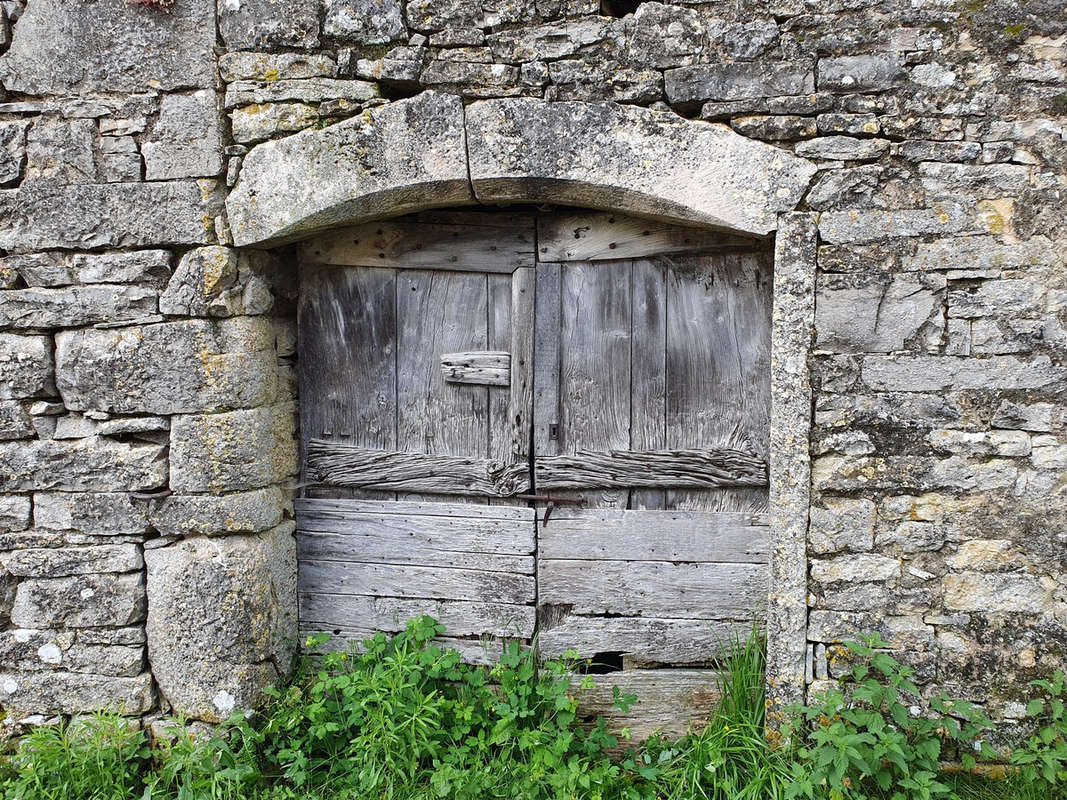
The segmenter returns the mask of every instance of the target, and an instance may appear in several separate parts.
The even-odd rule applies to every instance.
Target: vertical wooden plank
[[[310,438],[322,438],[365,447],[396,450],[396,359],[395,275],[392,269],[364,268],[302,268],[298,313],[299,361],[301,432],[302,445]],[[309,495],[393,499],[393,493],[309,488]]]
[[[728,446],[765,455],[769,417],[770,273],[763,258],[747,254],[719,254],[662,258],[667,265],[667,447]],[[763,511],[766,507],[765,489],[725,489],[717,490],[667,492],[667,508],[715,511]]]
[[[616,262],[576,262],[563,265],[561,287],[560,369],[561,425],[564,451],[626,449],[630,447],[631,407],[631,308],[630,261]],[[626,507],[629,491],[622,489],[583,492],[587,506]]]
[[[664,449],[666,445],[666,278],[664,265],[653,260],[637,259],[632,262],[632,287],[631,390],[631,449],[637,451]],[[629,507],[633,509],[664,509],[666,496],[663,490],[632,490]]]
[[[488,388],[484,386],[446,383],[440,371],[440,353],[487,349],[487,280],[485,274],[405,270],[397,273],[397,450],[484,458],[489,446],[489,411]],[[436,499],[425,495],[405,495],[400,499]],[[487,503],[485,499],[465,498],[469,502]]]
[[[562,451],[562,437],[551,437],[552,426],[558,426],[560,419],[560,363],[561,265],[557,263],[538,263],[536,268],[535,287],[534,405],[533,430],[534,455],[559,455]]]

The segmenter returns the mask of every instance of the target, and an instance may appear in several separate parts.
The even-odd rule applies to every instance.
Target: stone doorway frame
[[[725,126],[685,119],[672,113],[606,103],[552,102],[528,98],[479,101],[465,107],[459,97],[428,91],[414,97],[370,109],[358,117],[321,130],[309,130],[257,146],[245,157],[240,176],[226,203],[235,247],[265,249],[303,239],[322,231],[437,208],[518,203],[548,203],[610,211],[755,237],[775,236],[771,361],[770,502],[772,526],[771,583],[767,604],[769,726],[777,728],[786,705],[803,699],[806,682],[807,628],[807,536],[810,496],[811,389],[808,361],[814,321],[817,215],[794,211],[817,168],[783,149],[741,137]]]

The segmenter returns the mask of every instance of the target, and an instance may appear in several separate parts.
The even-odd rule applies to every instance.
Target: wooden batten
[[[570,455],[538,457],[535,462],[535,483],[539,489],[625,488],[709,488],[735,486],[765,486],[767,482],[767,465],[763,459],[748,452],[727,448],[702,448],[688,450],[581,452]]]
[[[447,353],[441,355],[441,368],[446,382],[453,383],[496,386],[510,386],[511,353],[501,351],[473,351],[471,352]]]
[[[300,245],[300,258],[303,263],[351,266],[443,270],[490,273],[511,273],[519,268],[534,266],[534,242],[532,222],[526,228],[466,223],[423,223],[405,217],[341,229],[310,239]]]
[[[611,213],[578,213],[573,214],[543,215],[538,218],[538,256],[542,261],[564,262],[626,259],[673,253],[694,252],[721,252],[758,248],[760,241],[700,228],[691,228]]]

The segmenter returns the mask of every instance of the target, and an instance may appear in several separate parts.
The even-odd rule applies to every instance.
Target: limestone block
[[[981,539],[962,542],[959,546],[957,553],[945,560],[949,567],[955,570],[965,571],[969,569],[979,571],[1000,571],[1019,567],[1026,562],[1010,540]]]
[[[57,627],[71,628],[130,625],[144,620],[146,608],[144,574],[138,572],[126,574],[82,575],[69,577],[22,580],[18,585],[11,615],[11,623],[22,628],[39,629]]]
[[[1030,436],[1025,432],[1014,430],[998,430],[981,432],[935,429],[928,434],[926,439],[932,447],[952,453],[970,456],[986,456],[990,455],[1009,456],[1026,456],[1030,454],[1031,448]]]
[[[944,278],[912,273],[891,276],[879,275],[822,276],[818,283],[816,299],[816,346],[830,351],[847,353],[900,351],[922,332],[927,340],[939,343],[944,323],[941,301],[945,284]]]
[[[812,94],[815,90],[813,62],[800,60],[772,62],[729,62],[681,67],[664,72],[667,99],[673,104],[690,105],[708,100],[727,101],[754,98]]]
[[[16,252],[57,248],[83,249],[109,247],[140,247],[164,245],[191,245],[209,243],[215,239],[211,209],[213,186],[195,181],[168,182],[95,184],[56,186],[30,185],[11,190],[0,190],[0,217],[6,221],[0,229],[0,248]]]
[[[1015,357],[967,358],[940,356],[883,355],[864,358],[861,380],[874,391],[936,391],[970,389],[988,390],[1005,389],[1034,389],[1061,384],[1067,376],[1067,370],[1053,364],[1047,356],[1039,356],[1027,362]]]
[[[404,5],[408,27],[421,32],[444,31],[459,28],[494,28],[502,25],[528,21],[534,18],[534,3],[516,3],[509,0],[484,0],[475,4],[464,0],[411,0]]]
[[[815,122],[809,118],[795,115],[748,115],[734,118],[730,121],[731,127],[741,135],[766,141],[789,141],[808,138],[816,134]]]
[[[878,164],[865,164],[853,167],[826,170],[821,173],[806,198],[809,207],[816,210],[865,209],[874,208],[900,208],[922,205],[925,199],[923,189],[908,171]],[[880,255],[882,260],[899,257],[904,254],[897,251],[865,254],[865,257],[850,259],[852,265],[841,268],[831,259],[822,256],[830,248],[824,248],[820,255],[820,265],[831,271],[852,271],[861,265],[865,266]]]
[[[120,0],[103,0],[92,4],[72,3],[65,0],[35,0],[20,18],[9,51],[0,61],[0,80],[8,90],[34,95],[58,95],[100,92],[145,92],[190,87],[213,87],[214,80],[215,10],[214,0],[193,0],[177,3],[164,14]]]
[[[123,544],[66,548],[27,548],[0,554],[0,563],[10,574],[21,577],[54,578],[88,574],[133,572],[142,568],[143,564],[139,547],[131,543]]]
[[[4,260],[17,269],[28,286],[56,286],[70,284],[131,283],[162,288],[170,274],[171,254],[165,250],[141,250],[143,251],[99,253],[74,253],[55,251],[31,255],[11,256]]]
[[[982,146],[976,142],[951,142],[920,140],[910,140],[902,143],[899,147],[899,154],[907,160],[920,162],[939,161],[961,162],[973,160],[978,157],[982,150]]]
[[[407,38],[407,30],[404,21],[400,0],[325,0],[325,17],[323,27],[324,34],[346,42],[363,45],[385,44]]]
[[[95,535],[128,534],[140,534],[148,531],[148,502],[133,500],[127,493],[59,492],[36,492],[33,498],[33,519],[35,527],[50,530],[79,530]]]
[[[0,533],[22,531],[29,527],[31,509],[30,498],[26,495],[0,495]]]
[[[713,47],[720,49],[731,59],[754,59],[765,53],[778,38],[779,30],[773,19],[753,19],[746,22],[734,22],[721,26],[715,26],[709,31]]]
[[[875,160],[889,152],[889,141],[885,139],[871,138],[859,138],[841,135],[834,135],[815,138],[797,144],[795,148],[796,154],[803,157],[827,160],[854,161]]]
[[[191,93],[165,95],[161,101],[159,117],[141,148],[145,166],[146,180],[163,180],[215,176],[222,170],[222,140],[221,121],[217,94],[209,89]]]
[[[827,554],[843,551],[860,552],[870,551],[873,545],[875,510],[874,502],[866,499],[824,498],[821,506],[814,506],[810,509],[808,543],[812,553]]]
[[[124,285],[91,285],[56,288],[33,288],[3,291],[0,295],[0,326],[11,328],[47,328],[74,327],[126,319],[133,319],[156,313],[158,293],[153,289]]]
[[[294,439],[294,409],[290,403],[272,406],[212,415],[178,416],[173,419],[171,437],[171,487],[178,492],[218,492],[260,488],[282,481],[295,472],[297,455]]]
[[[401,83],[412,83],[418,80],[423,67],[427,51],[425,47],[418,46],[414,47],[403,46],[392,48],[382,58],[372,59],[357,59],[352,73],[361,78],[376,81],[380,80]]]
[[[317,77],[334,77],[337,73],[337,64],[329,54],[279,53],[255,52],[228,52],[219,57],[219,68],[222,79],[228,83],[247,80],[256,81],[271,81],[312,78]]]
[[[878,632],[890,647],[925,649],[934,643],[934,627],[924,624],[920,618],[912,616],[887,616],[879,612],[873,614],[814,610],[809,615],[808,637],[812,640],[830,643],[856,639],[862,634]]]
[[[93,437],[89,439],[66,441],[41,440],[0,443],[0,491],[60,490],[110,492],[155,489],[166,483],[167,467],[164,447],[148,444],[135,444]]]
[[[1019,475],[1019,467],[1010,460],[998,459],[975,463],[957,455],[944,460],[918,456],[823,456],[814,462],[812,470],[813,486],[819,490],[850,491],[867,491],[876,489],[905,490],[956,489],[965,491],[1003,489],[1013,486]]]
[[[503,202],[548,202],[628,212],[643,216],[680,219],[748,233],[765,234],[776,227],[778,214],[795,207],[815,170],[813,164],[772,146],[743,138],[724,126],[686,120],[673,114],[631,106],[577,103],[552,103],[526,98],[476,102],[466,109],[471,177],[478,200],[488,204]]]
[[[144,645],[147,641],[143,625],[136,625],[127,627],[111,628],[87,628],[76,631],[77,643],[91,645],[124,645],[128,646],[137,645]]]
[[[950,317],[973,318],[1003,315],[1019,316],[1044,314],[1045,301],[1049,279],[1048,275],[1036,274],[1031,277],[987,280],[975,287],[956,289],[948,294],[948,313]]]
[[[233,249],[219,246],[209,246],[189,251],[181,260],[159,302],[160,311],[164,314],[224,317],[246,314],[253,315],[265,313],[274,305],[269,281],[270,273],[278,271],[276,261],[266,254],[239,253]]]
[[[261,689],[287,672],[296,647],[296,553],[291,522],[262,534],[208,539],[197,537],[146,552],[149,614],[147,628],[150,661],[161,692],[178,713],[211,722],[224,720],[234,708],[251,708],[258,704]]]
[[[270,82],[236,81],[227,86],[224,105],[227,109],[242,106],[290,101],[306,103],[319,103],[329,100],[343,99],[357,104],[379,97],[378,87],[372,82],[329,78],[296,79],[278,79]]]
[[[262,48],[272,49],[286,47],[311,49],[318,47],[320,0],[229,0],[222,0],[218,5],[218,19],[219,31],[226,45],[232,50],[252,50]]]
[[[819,58],[818,69],[818,82],[821,90],[842,90],[852,92],[889,89],[907,81],[907,75],[901,55],[894,53]]]
[[[1018,193],[1029,185],[1030,168],[1024,165],[1008,164],[995,164],[977,165],[933,162],[919,164],[919,173],[923,184],[927,191],[936,194],[966,194],[975,198],[993,198]]]
[[[957,425],[962,415],[957,403],[951,399],[939,396],[896,392],[876,395],[868,394],[822,395],[817,398],[815,418],[817,425],[833,428],[867,425],[892,428],[912,428],[931,425]]]
[[[13,440],[33,437],[35,433],[33,422],[23,403],[13,400],[0,400],[0,440]]]
[[[891,529],[879,533],[876,538],[876,545],[880,548],[896,548],[905,553],[914,553],[939,550],[945,545],[946,535],[944,527],[939,523],[909,520],[902,522]]]
[[[812,559],[810,567],[811,576],[814,581],[825,583],[871,581],[882,581],[900,577],[900,562],[896,559],[885,556],[870,554],[842,555],[831,559]]]
[[[1054,593],[1058,586],[1055,579],[1022,573],[994,573],[965,572],[946,575],[943,580],[945,608],[949,610],[994,613],[998,612],[1038,614],[1067,611],[1067,604],[1055,598]]]
[[[160,534],[169,536],[214,535],[258,532],[280,525],[286,510],[291,508],[291,491],[277,487],[268,487],[258,490],[221,495],[172,495],[154,506],[151,516],[152,524]]]
[[[991,423],[994,427],[1016,429],[1038,432],[1046,432],[1051,430],[1055,406],[1050,403],[1035,403],[1031,404],[1017,403],[1005,400],[1000,402],[996,409]]]
[[[124,646],[92,645],[79,642],[75,631],[17,629],[0,633],[0,671],[16,670],[21,672],[53,669],[73,672],[122,677],[135,677],[142,672],[144,665],[144,645]]]
[[[22,174],[26,153],[26,131],[31,122],[21,120],[0,122],[0,184],[10,183],[18,180]]]
[[[962,271],[957,277],[984,276],[983,272],[1023,268],[1060,265],[1063,261],[1063,257],[1048,239],[1042,236],[1036,236],[1024,242],[1005,243],[995,236],[967,236],[937,239],[931,242],[919,243],[915,253],[905,257],[901,268],[909,270],[943,270]]]
[[[873,135],[879,134],[881,127],[879,117],[874,114],[858,114],[824,113],[818,115],[815,121],[819,132],[825,134]]]
[[[134,678],[62,672],[20,672],[0,674],[0,700],[15,719],[31,712],[41,714],[86,714],[101,710],[109,710],[128,715],[136,715],[150,712],[155,706],[155,692],[151,673],[145,672]]]
[[[488,35],[487,40],[495,60],[512,64],[541,60],[556,60],[576,54],[580,49],[609,39],[613,32],[611,20],[601,17],[586,17],[561,23],[554,23],[504,30]]]
[[[0,399],[18,399],[54,393],[54,362],[50,337],[41,336],[0,333]],[[3,292],[0,297],[5,297],[8,292]]]
[[[826,212],[820,215],[819,228],[821,239],[827,243],[865,243],[897,237],[952,234],[967,230],[972,223],[965,209],[957,203],[945,202],[930,208],[887,211],[840,211]]]
[[[280,133],[289,133],[303,130],[313,125],[319,118],[317,107],[301,103],[291,102],[289,103],[276,103],[258,104],[236,109],[230,114],[232,123],[232,134],[235,141],[247,144],[267,139]]]
[[[701,15],[696,10],[654,2],[644,2],[638,6],[633,18],[633,30],[628,39],[629,60],[635,64],[658,69],[691,65],[698,62],[707,50],[707,29]]]
[[[27,160],[24,181],[60,184],[94,183],[98,176],[93,151],[97,128],[94,119],[66,119],[58,115],[46,114],[35,119],[27,134],[26,143],[26,154]]]
[[[519,84],[519,71],[517,67],[509,65],[457,61],[445,59],[431,60],[425,67],[419,78],[421,84],[428,86],[452,85],[457,87],[463,96],[478,97],[489,97],[510,95],[517,92],[513,89]]]
[[[298,239],[329,227],[400,214],[418,208],[466,205],[474,202],[468,177],[462,103],[459,97],[426,92],[415,97],[370,109],[359,116],[321,130],[312,130],[257,146],[245,157],[239,180],[226,202],[234,242],[239,246]]]
[[[279,390],[273,331],[269,320],[253,317],[239,317],[223,321],[189,320],[104,330],[82,330],[57,333],[57,386],[67,408],[74,411],[94,410],[121,413],[174,414],[256,406],[273,402]],[[176,359],[173,354],[186,354],[190,357]]]

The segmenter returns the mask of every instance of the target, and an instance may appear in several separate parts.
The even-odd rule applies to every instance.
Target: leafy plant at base
[[[1061,670],[1055,673],[1050,680],[1031,681],[1030,685],[1044,693],[1045,697],[1032,699],[1026,707],[1027,717],[1037,725],[1036,731],[1012,753],[1011,762],[1028,782],[1044,784],[1057,797],[1067,797],[1067,712],[1064,707],[1067,696],[1067,675]]]
[[[919,697],[913,670],[876,649],[888,646],[876,634],[845,645],[856,660],[842,677],[839,687],[824,694],[815,705],[791,708],[796,718],[807,724],[791,733],[800,742],[792,768],[792,781],[786,793],[787,798],[850,800],[885,797],[895,800],[924,800],[952,796],[952,789],[938,774],[944,743],[959,745],[964,769],[972,769],[976,762],[972,749],[987,758],[996,755],[979,736],[993,725],[973,704],[940,696],[930,701],[931,716],[913,715],[905,701],[905,693]]]

